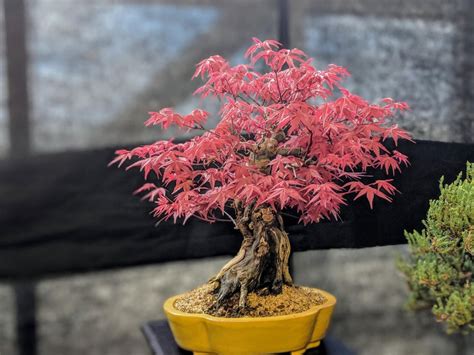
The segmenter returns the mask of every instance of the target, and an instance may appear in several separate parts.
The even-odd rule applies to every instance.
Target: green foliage
[[[474,163],[467,163],[466,176],[464,180],[461,173],[452,184],[444,184],[444,176],[440,181],[440,197],[436,200],[431,200],[426,220],[423,221],[424,228],[421,232],[415,231],[411,233],[404,231],[409,245],[410,255],[408,260],[398,259],[398,267],[406,276],[410,292],[407,306],[411,309],[431,307],[436,320],[445,324],[448,333],[459,332],[468,333],[474,330],[474,285],[473,281],[474,267],[473,257],[474,253]]]

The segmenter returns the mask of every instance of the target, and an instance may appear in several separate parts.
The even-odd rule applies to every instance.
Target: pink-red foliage
[[[357,199],[365,196],[372,208],[375,196],[389,201],[397,191],[391,179],[371,181],[367,169],[380,169],[389,174],[396,174],[402,164],[408,164],[407,156],[395,150],[390,150],[381,143],[391,137],[397,145],[398,139],[410,139],[409,134],[387,120],[397,111],[407,110],[407,104],[387,98],[378,104],[370,103],[341,86],[341,80],[349,74],[345,68],[330,64],[325,70],[317,70],[311,63],[312,59],[299,49],[280,49],[280,43],[273,40],[261,41],[254,38],[254,44],[245,52],[251,64],[232,66],[221,56],[215,55],[200,62],[193,77],[201,77],[205,83],[195,92],[203,97],[218,96],[222,104],[220,121],[214,129],[208,130],[204,128],[208,113],[202,110],[195,110],[183,117],[168,107],[151,114],[145,125],[160,125],[165,129],[172,125],[189,130],[201,130],[203,134],[178,145],[170,141],[163,141],[129,150],[119,150],[113,162],[121,165],[132,159],[130,166],[140,168],[146,179],[156,179],[157,185],[148,182],[136,192],[146,192],[145,198],[155,203],[154,215],[162,219],[181,218],[185,221],[192,216],[211,222],[221,219],[225,210],[236,200],[246,204],[267,205],[279,211],[289,208],[297,209],[302,223],[316,222],[323,218],[338,217],[341,205],[347,204],[348,194]],[[278,136],[277,145],[263,162],[258,156],[261,146]],[[263,61],[264,72],[257,72],[253,66]]]

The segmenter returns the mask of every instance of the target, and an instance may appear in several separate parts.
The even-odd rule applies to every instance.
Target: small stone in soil
[[[326,302],[326,298],[316,290],[307,287],[295,286],[283,286],[282,294],[274,295],[268,295],[262,296],[255,293],[249,293],[247,299],[247,305],[243,310],[238,306],[239,300],[239,294],[237,293],[224,302],[223,306],[216,308],[216,297],[213,286],[209,284],[205,284],[183,295],[175,301],[174,306],[179,310],[188,313],[213,315],[213,316],[234,318],[237,317],[264,317],[284,315],[303,312],[314,306],[322,304]]]

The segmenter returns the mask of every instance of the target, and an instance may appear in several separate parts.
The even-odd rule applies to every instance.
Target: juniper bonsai
[[[474,265],[473,259],[474,251],[474,163],[468,163],[464,180],[461,173],[452,184],[444,184],[444,177],[440,181],[440,195],[438,199],[431,201],[426,220],[423,221],[424,228],[421,232],[415,231],[411,233],[405,232],[411,254],[408,260],[399,259],[399,267],[405,275],[409,285],[410,293],[407,305],[410,309],[430,308],[438,321],[446,324],[446,329],[449,334],[460,331],[466,333],[474,330],[474,285],[473,281]]]
[[[171,141],[162,141],[128,150],[120,150],[112,163],[122,164],[131,159],[130,167],[140,168],[148,182],[137,192],[146,192],[145,197],[157,205],[152,213],[161,221],[172,218],[175,222],[195,217],[207,222],[225,221],[233,223],[243,238],[240,250],[210,282],[214,284],[219,306],[236,293],[240,307],[245,307],[247,295],[251,291],[280,293],[284,284],[293,285],[288,266],[290,243],[283,224],[282,213],[287,209],[295,209],[301,223],[313,223],[325,218],[338,218],[341,205],[347,204],[349,194],[356,199],[366,196],[371,207],[375,196],[390,201],[396,190],[391,179],[373,179],[368,171],[379,169],[394,175],[407,161],[407,157],[395,149],[389,149],[382,143],[386,139],[410,139],[409,135],[388,119],[397,112],[408,109],[407,104],[386,98],[378,104],[370,103],[343,87],[340,81],[349,74],[345,68],[333,64],[324,70],[317,70],[311,63],[312,59],[299,49],[281,49],[278,41],[254,39],[254,44],[245,52],[250,64],[232,66],[221,56],[215,55],[200,62],[193,77],[201,77],[205,83],[195,92],[204,98],[210,95],[218,97],[221,103],[221,120],[213,130],[205,128],[208,112],[197,109],[183,116],[168,108],[150,114],[146,126],[160,125],[165,129],[172,125],[202,133],[186,142],[177,144]],[[264,68],[261,73],[253,69],[257,63]]]

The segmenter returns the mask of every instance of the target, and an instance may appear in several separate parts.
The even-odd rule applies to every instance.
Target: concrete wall
[[[358,0],[354,1],[295,1],[292,14],[293,44],[306,50],[316,58],[316,63],[323,65],[334,63],[348,67],[353,77],[346,83],[351,90],[371,100],[389,96],[409,103],[413,111],[401,117],[401,124],[418,138],[446,141],[472,141],[474,132],[472,106],[474,100],[473,91],[472,41],[474,37],[472,29],[473,2],[464,0],[446,1],[431,0],[395,1]]]
[[[30,83],[34,147],[39,151],[75,149],[156,139],[163,136],[159,130],[145,130],[142,124],[148,111],[171,105],[189,107],[191,93],[197,84],[189,81],[195,63],[209,54],[221,53],[236,62],[241,61],[241,50],[249,44],[251,37],[274,38],[278,36],[276,1],[264,0],[252,2],[252,11],[248,11],[249,0],[205,1],[170,1],[126,0],[77,3],[71,0],[28,0],[30,34],[28,44],[31,58]],[[347,84],[350,89],[372,100],[388,96],[407,101],[414,111],[403,116],[402,125],[419,138],[448,141],[471,141],[473,134],[473,97],[474,87],[472,18],[474,13],[472,0],[419,0],[407,1],[343,0],[327,1],[291,0],[290,5],[290,45],[302,48],[315,57],[318,65],[333,63],[347,66],[353,75]],[[5,151],[7,137],[6,133],[5,90],[0,91],[0,151]],[[5,63],[3,56],[4,48],[0,43],[0,74]],[[213,110],[214,103],[205,107]]]

